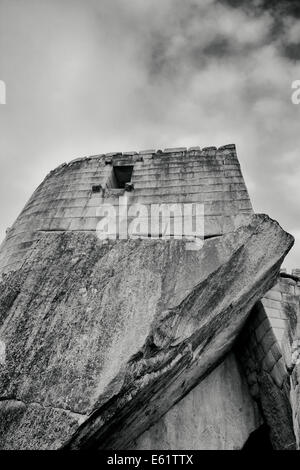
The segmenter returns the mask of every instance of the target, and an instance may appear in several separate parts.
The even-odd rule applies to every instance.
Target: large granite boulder
[[[0,365],[0,448],[59,448],[126,448],[211,372],[230,350],[252,307],[275,283],[283,259],[294,240],[274,221],[264,215],[252,215],[245,224],[228,234],[206,240],[200,251],[187,251],[185,240],[125,240],[102,243],[91,233],[45,233],[34,246],[22,267],[15,272],[4,275],[0,287],[0,339],[5,348],[5,358]]]

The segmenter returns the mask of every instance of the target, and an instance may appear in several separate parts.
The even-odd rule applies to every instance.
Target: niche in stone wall
[[[121,166],[118,165],[113,167],[113,173],[111,176],[110,183],[111,183],[110,187],[112,188],[121,189],[125,188],[126,184],[131,182],[131,179],[133,171],[133,165],[129,165]]]

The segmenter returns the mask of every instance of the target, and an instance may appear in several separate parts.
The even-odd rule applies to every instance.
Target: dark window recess
[[[133,170],[133,166],[127,165],[125,166],[116,166],[113,168],[116,187],[117,188],[125,188],[126,183],[130,183],[132,175]],[[133,184],[132,187],[133,189]]]
[[[100,193],[102,188],[103,187],[99,184],[100,185],[93,185],[92,188],[92,192],[95,193]]]

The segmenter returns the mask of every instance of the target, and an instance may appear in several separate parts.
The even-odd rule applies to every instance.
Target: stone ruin
[[[254,449],[263,444],[265,448],[296,449],[300,446],[299,373],[300,353],[299,316],[300,272],[286,273],[280,266],[293,244],[293,237],[266,215],[254,214],[233,144],[217,148],[184,148],[108,154],[76,159],[53,170],[36,190],[7,234],[0,248],[0,341],[1,345],[0,378],[0,449]],[[108,200],[114,204],[125,194],[134,205],[204,203],[204,222],[203,245],[200,250],[186,250],[186,240],[173,237],[168,239],[143,237],[101,240],[95,235],[99,219],[98,208]]]

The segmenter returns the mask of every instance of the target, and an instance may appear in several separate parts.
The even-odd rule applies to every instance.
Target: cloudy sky
[[[0,107],[0,240],[4,237],[5,229],[10,226],[35,188],[49,171],[61,163],[80,156],[108,152],[197,145],[206,146],[236,143],[239,157],[255,211],[268,213],[296,237],[296,245],[285,264],[288,268],[300,266],[300,105],[291,104],[292,82],[300,78],[300,11],[299,1],[171,0],[0,0],[0,79],[5,81],[7,88],[7,104]]]

